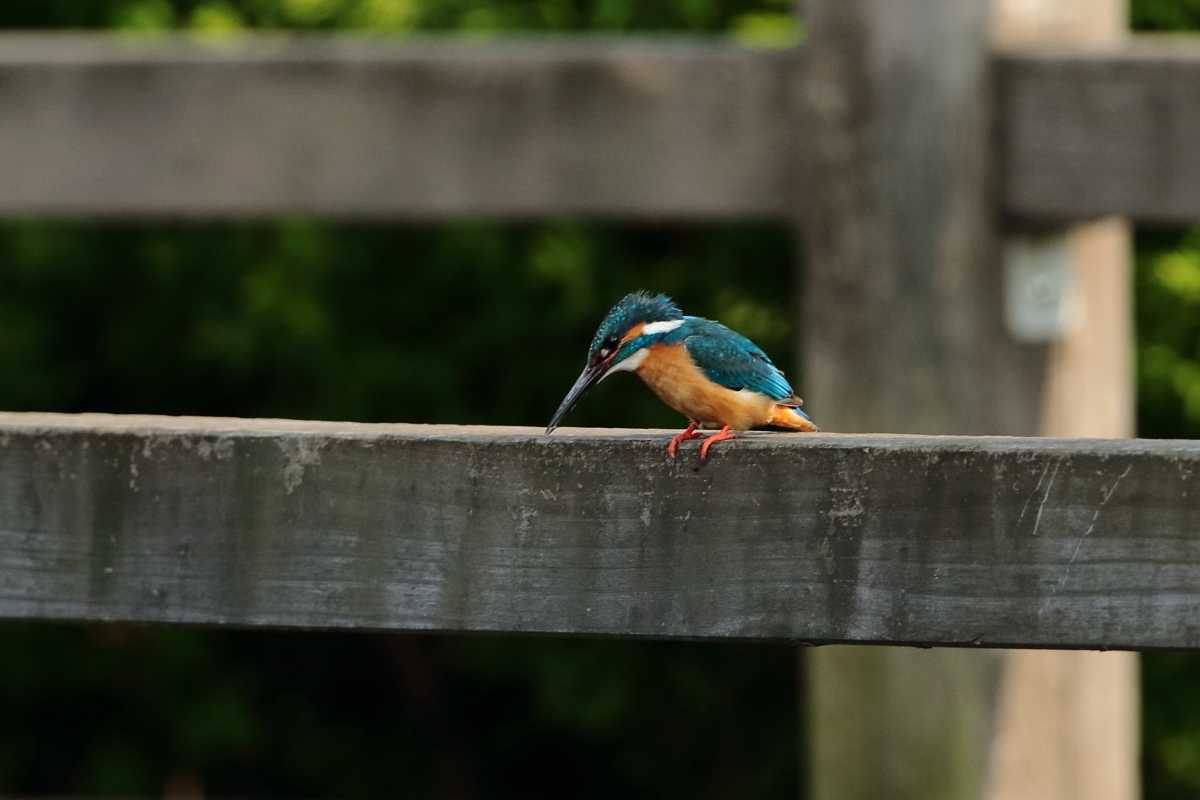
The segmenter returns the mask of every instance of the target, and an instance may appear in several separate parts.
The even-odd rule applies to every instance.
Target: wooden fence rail
[[[1061,49],[1001,57],[997,62],[998,82],[997,121],[1001,128],[1005,211],[1023,219],[1073,220],[1117,213],[1147,223],[1192,223],[1200,219],[1200,153],[1195,145],[1200,132],[1200,38],[1175,39],[1146,36],[1112,52],[1072,52]]]
[[[440,36],[408,40],[259,36],[210,41],[177,38],[6,34],[0,42],[0,213],[124,217],[317,215],[362,218],[431,217],[469,214],[514,217],[572,214],[626,218],[793,218],[807,193],[796,164],[805,142],[797,119],[804,51],[749,51],[724,40],[696,38],[572,38],[474,42]],[[1190,222],[1200,215],[1200,43],[1146,40],[1106,53],[1045,52],[996,56],[996,156],[1002,168],[1003,211],[1031,221],[1079,219],[1115,213],[1154,222]]]
[[[756,53],[712,39],[525,39],[473,42],[455,36],[412,40],[261,36],[206,44],[181,37],[145,40],[83,35],[21,37],[0,35],[0,175],[0,212],[113,216],[262,216],[297,213],[369,219],[473,214],[512,217],[576,214],[640,217],[785,216],[792,174],[781,167],[789,150],[787,79],[792,52]]]
[[[549,438],[529,429],[87,415],[4,414],[0,416],[0,617],[14,619],[464,632],[495,632],[939,645],[1104,648],[1200,648],[1200,442],[851,435],[754,435],[720,448],[702,468],[691,446],[674,462],[664,455],[667,433],[568,430]]]

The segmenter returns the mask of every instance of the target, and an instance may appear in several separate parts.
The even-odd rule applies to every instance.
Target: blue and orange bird
[[[819,430],[800,408],[802,402],[778,368],[754,343],[716,321],[684,315],[668,297],[640,292],[627,295],[611,309],[597,330],[589,351],[587,364],[549,423],[545,434],[551,434],[591,388],[610,373],[633,370],[665,403],[691,420],[685,431],[671,439],[667,452],[673,458],[680,443],[703,435],[695,431],[701,425],[719,425],[721,430],[705,439],[699,453],[703,462],[714,442],[736,438],[735,432],[767,425],[809,432]]]

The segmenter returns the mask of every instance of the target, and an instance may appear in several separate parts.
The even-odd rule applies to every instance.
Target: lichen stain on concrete
[[[876,458],[879,454],[874,449],[865,449],[863,452],[863,459],[858,466],[858,476],[861,478],[871,474],[874,470]]]
[[[229,437],[222,436],[214,438],[204,438],[199,441],[196,448],[199,456],[206,461],[214,457],[218,460],[226,460],[232,457],[234,452],[234,440]]]
[[[831,508],[828,513],[828,517],[837,519],[840,518],[855,518],[861,516],[865,510],[862,504],[861,498],[851,492],[838,499],[843,507],[835,508]],[[847,490],[835,490],[841,492]]]
[[[129,471],[130,477],[128,486],[135,493],[139,491],[137,483],[137,479],[139,475],[139,471],[136,459],[136,451],[131,451],[129,455]]]
[[[530,533],[532,526],[532,520],[536,519],[538,515],[537,510],[519,503],[513,511],[512,515],[515,522],[515,529],[518,545],[523,546],[529,544]]]
[[[1180,478],[1183,482],[1182,491],[1182,497],[1188,497],[1188,489],[1193,477],[1193,464],[1180,459],[1173,461]]]
[[[283,475],[286,492],[290,495],[303,482],[305,468],[320,464],[320,453],[326,443],[325,438],[293,436],[278,440],[278,444],[284,455],[286,462]]]
[[[818,552],[827,576],[847,578],[852,577],[856,586],[858,582],[858,559],[861,552],[863,531],[868,519],[866,490],[861,481],[861,462],[839,458],[827,493],[829,505],[823,516],[827,525],[818,545]],[[848,588],[840,592],[842,602],[857,604],[858,599],[845,596]],[[842,574],[851,563],[856,573],[852,576]],[[847,604],[845,608],[857,607]]]

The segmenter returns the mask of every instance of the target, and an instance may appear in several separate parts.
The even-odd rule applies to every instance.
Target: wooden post
[[[1090,435],[1126,435],[1129,422],[1128,358],[1128,337],[1128,302],[1111,281],[1082,275],[1079,283],[1089,307],[1098,313],[1101,297],[1120,321],[1099,344],[1082,327],[1051,347],[1015,344],[1002,324],[999,212],[992,204],[987,71],[988,26],[997,22],[986,0],[810,0],[807,5],[808,55],[800,90],[807,147],[803,246],[805,388],[813,414],[832,431],[1029,434],[1051,430],[1076,413],[1078,395],[1094,392],[1087,418],[1106,419],[1111,426]],[[1135,798],[1130,656],[1095,660],[1091,654],[1022,654],[822,648],[811,654],[809,688],[810,789],[815,800],[898,798]],[[1100,240],[1118,238],[1116,222],[1074,240],[1078,250],[1116,252]],[[1101,793],[1084,776],[1084,759],[1118,765],[1092,770],[1110,785]],[[1031,699],[1056,696],[1060,711],[1039,715]],[[1098,712],[1092,690],[1116,691],[1119,699]],[[1035,785],[1018,780],[1028,768],[1056,776]],[[1078,15],[1090,26],[1115,18],[1102,12]],[[1050,742],[1039,765],[1029,759],[1035,743]],[[1124,275],[1120,260],[1107,255],[1110,274]]]
[[[805,391],[815,418],[832,431],[1031,434],[1036,430],[1044,349],[1014,345],[1004,330],[996,212],[989,203],[987,0],[810,0],[807,5],[808,52],[800,89],[806,144],[803,258]],[[989,652],[828,647],[811,653],[809,690],[810,792],[815,800],[979,798],[984,788],[1002,654]]]
[[[981,434],[1033,434],[1037,429],[1044,351],[1012,342],[1004,327],[997,210],[992,206],[987,64],[988,0],[809,0],[807,11],[808,48],[799,90],[805,140],[803,238],[805,252],[803,346],[806,361],[805,390],[813,412],[829,430]]]
[[[1023,650],[1009,654],[1002,685],[987,800],[1134,800],[1140,796],[1138,654]],[[1045,436],[1122,438],[1134,435],[1131,227],[1125,219],[1109,218],[1063,230],[1072,264],[1063,334],[1050,344],[1039,431]],[[1042,44],[1064,44],[1100,48],[1117,47],[1127,39],[1126,4],[1123,0],[995,0],[991,33],[1000,47]]]

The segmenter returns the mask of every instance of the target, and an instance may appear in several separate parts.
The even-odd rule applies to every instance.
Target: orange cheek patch
[[[622,344],[632,340],[641,335],[645,327],[645,323],[639,323],[634,326],[622,337],[621,342]]]

